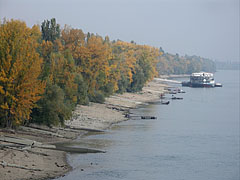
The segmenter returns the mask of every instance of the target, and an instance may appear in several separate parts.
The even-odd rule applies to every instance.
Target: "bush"
[[[36,103],[38,107],[33,109],[31,116],[32,118],[31,122],[40,124],[44,124],[48,126],[55,125],[64,124],[64,120],[71,117],[72,109],[71,111],[71,106],[65,102],[64,101],[64,92],[59,86],[50,84],[49,85],[48,83],[46,88],[45,93],[41,99]]]
[[[96,91],[94,95],[89,95],[89,100],[92,102],[99,103],[103,104],[105,100],[105,98],[102,92],[98,91]]]
[[[81,75],[82,74],[77,74],[75,77],[75,82],[78,86],[77,97],[77,102],[78,104],[87,105],[89,104],[89,101],[87,89],[87,85],[85,81],[83,79]]]

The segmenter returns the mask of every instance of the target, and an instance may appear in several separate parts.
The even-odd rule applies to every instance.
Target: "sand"
[[[18,168],[8,167],[0,167],[1,177],[2,180],[18,179],[18,180],[29,179],[42,179],[51,178],[62,175],[72,169],[71,168],[68,164],[67,165],[65,152],[63,152],[52,150],[44,150],[36,148],[34,148],[33,152],[40,152],[45,154],[49,156],[47,156],[39,155],[26,152],[24,152],[13,150],[6,149],[2,150],[0,150],[0,162],[5,162],[29,168],[34,170],[27,170]],[[42,171],[36,171],[33,169],[38,169]]]
[[[161,84],[156,81],[152,81],[145,86],[141,92],[135,93],[116,94],[107,98],[104,104],[91,103],[87,106],[78,105],[75,110],[71,119],[65,122],[66,125],[77,128],[84,128],[104,130],[117,123],[127,120],[125,116],[128,112],[130,108],[135,108],[142,104],[146,104],[149,102],[158,101],[161,94],[164,93],[164,88],[166,85]],[[4,167],[0,164],[0,171],[1,179],[6,180],[33,179],[46,179],[64,175],[71,169],[66,160],[66,153],[61,151],[52,150],[36,148],[31,148],[31,151],[46,154],[47,156],[30,153],[26,151],[20,151],[4,148],[0,148],[0,162],[8,163],[35,169],[39,169],[42,171],[28,170],[12,167]],[[57,133],[62,135],[67,138],[52,137],[48,135],[44,135],[36,133],[27,133],[23,131],[15,131],[14,134],[0,129],[0,136],[7,135],[26,138],[47,144],[55,143],[56,142],[69,141],[69,137],[73,139],[78,136],[85,133],[84,131],[77,133],[58,130]],[[0,144],[6,144],[6,142],[0,142]]]
[[[156,81],[152,81],[145,86],[141,92],[135,93],[130,93],[116,94],[107,98],[104,104],[92,103],[88,106],[78,105],[75,110],[71,119],[65,122],[65,124],[71,126],[81,128],[103,129],[107,129],[113,124],[126,120],[125,116],[130,108],[135,108],[140,105],[146,104],[149,102],[154,102],[159,100],[162,93],[164,93],[164,88],[167,86]]]

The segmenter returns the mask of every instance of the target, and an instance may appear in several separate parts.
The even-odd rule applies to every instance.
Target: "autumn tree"
[[[70,48],[71,47],[66,48],[66,46],[59,39],[53,42],[49,41],[42,41],[41,52],[44,59],[44,68],[42,72],[42,77],[47,80],[47,85],[44,93],[41,99],[37,103],[37,107],[33,109],[33,113],[31,115],[32,119],[31,122],[48,125],[48,126],[55,125],[63,125],[65,119],[70,118],[73,110],[77,104],[88,104],[88,98],[86,84],[83,79],[80,73],[78,73],[78,68],[75,64]],[[57,42],[58,47],[62,48],[57,51],[53,49]]]
[[[31,116],[32,118],[31,122],[35,123],[44,124],[49,126],[54,125],[64,124],[64,119],[70,118],[71,113],[77,102],[77,84],[73,81],[75,81],[74,70],[74,65],[71,59],[67,60],[61,52],[56,53],[52,52],[49,58],[49,64],[44,64],[45,68],[43,69],[49,69],[49,70],[45,77],[47,84],[44,92],[41,99],[37,103],[37,107],[33,109]]]
[[[119,40],[113,43],[113,54],[114,58],[117,63],[117,69],[118,69],[120,73],[120,77],[118,80],[118,90],[117,92],[121,93],[125,92],[133,80],[133,73],[135,72],[136,64],[135,51],[136,53],[136,45],[132,43],[124,42]]]
[[[81,74],[86,83],[90,100],[94,101],[97,99],[94,97],[97,93],[99,98],[101,93],[105,94],[109,94],[113,92],[117,88],[116,81],[113,80],[114,75],[113,70],[117,67],[110,62],[112,58],[112,50],[110,46],[110,42],[107,36],[103,41],[103,38],[97,35],[92,34],[88,33],[86,36],[80,29],[73,29],[67,26],[65,26],[62,32],[61,38],[64,45],[65,50],[69,50],[74,58],[77,68],[77,72]]]
[[[157,59],[160,54],[158,49],[149,46],[143,45],[138,45],[135,43],[131,43],[120,41],[116,41],[118,42],[113,43],[113,52],[115,59],[118,59],[118,68],[120,71],[120,77],[122,77],[118,79],[118,92],[122,93],[123,92],[125,91],[132,92],[140,91],[145,84],[149,81],[153,79],[153,77],[157,75],[156,67]]]
[[[135,67],[135,72],[133,72],[133,80],[131,83],[129,89],[128,87],[128,91],[134,92],[141,91],[145,84],[150,81],[156,76],[158,75],[156,69],[157,57],[158,59],[159,54],[159,50],[155,48],[149,46],[143,45],[145,46],[140,46],[138,45],[135,55],[136,59],[137,59]]]
[[[11,127],[19,125],[25,123],[29,119],[32,109],[35,105],[36,101],[40,99],[42,93],[43,93],[45,85],[38,78],[41,72],[41,68],[42,60],[36,50],[39,46],[38,41],[41,35],[38,26],[33,26],[32,28],[28,28],[25,23],[17,20],[12,20],[3,22],[0,27],[0,125],[4,127]]]

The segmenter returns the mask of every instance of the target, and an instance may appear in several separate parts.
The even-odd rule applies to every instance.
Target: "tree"
[[[50,75],[51,61],[51,55],[53,51],[53,43],[51,41],[47,41],[43,40],[41,44],[40,50],[40,54],[43,59],[43,63],[42,67],[43,65],[42,71],[40,75],[40,77],[42,80],[46,80],[49,76]]]
[[[6,127],[11,127],[22,124],[28,120],[33,107],[35,107],[36,101],[40,99],[45,87],[44,83],[38,79],[41,69],[42,60],[36,50],[39,46],[38,41],[40,37],[40,32],[37,26],[33,26],[32,28],[28,28],[24,22],[14,20],[3,22],[0,27],[0,125]]]
[[[53,17],[50,21],[48,20],[44,20],[44,21],[41,26],[42,34],[42,39],[46,41],[50,41],[53,42],[60,37],[60,25],[56,23],[56,19],[54,18]]]
[[[147,82],[151,80],[157,75],[156,68],[156,62],[157,58],[159,55],[159,50],[146,45],[144,46],[139,46],[138,44],[138,48],[136,52],[134,53],[136,54],[135,56],[137,60],[136,62],[135,69],[136,69],[134,73],[133,74],[133,81],[132,81],[128,90],[132,92],[141,91],[144,86],[146,83]]]
[[[31,122],[37,123],[40,124],[44,124],[48,126],[55,125],[59,125],[59,124],[63,125],[65,119],[70,118],[72,110],[69,104],[65,103],[64,98],[65,95],[64,92],[58,85],[47,82],[47,85],[43,96],[38,102],[38,107],[33,109],[33,113],[31,115],[32,117]]]

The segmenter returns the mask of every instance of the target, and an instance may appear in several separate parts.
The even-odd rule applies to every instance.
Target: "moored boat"
[[[215,87],[222,87],[222,84],[220,83],[215,83]]]
[[[215,83],[214,78],[212,73],[204,72],[201,72],[197,73],[192,73],[190,77],[190,81],[188,82],[182,82],[182,86],[197,87],[215,87],[216,84]]]
[[[184,98],[177,97],[173,97],[170,99],[175,100],[182,100]]]
[[[167,105],[171,102],[169,101],[164,101],[166,102],[161,101],[160,103],[163,105]]]

